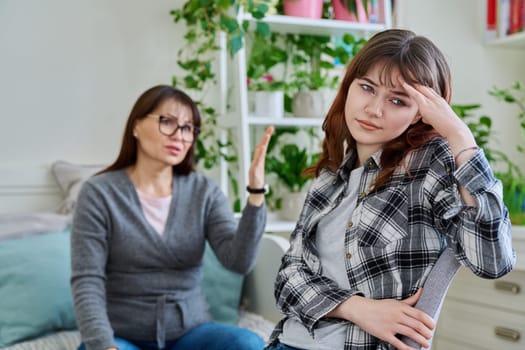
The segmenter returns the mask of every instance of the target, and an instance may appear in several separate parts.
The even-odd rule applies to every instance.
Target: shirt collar
[[[343,160],[340,167],[338,169],[336,174],[338,178],[346,182],[348,180],[351,170],[355,167],[353,166],[357,159],[357,154],[354,150],[350,150]],[[378,170],[380,169],[380,159],[382,152],[382,148],[376,152],[364,162],[364,171],[366,172]]]

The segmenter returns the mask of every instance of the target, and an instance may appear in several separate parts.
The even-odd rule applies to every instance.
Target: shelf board
[[[521,49],[525,48],[525,32],[518,33],[499,38],[494,39],[487,41],[487,45],[495,47],[501,47]]]
[[[251,125],[263,125],[286,126],[309,126],[318,127],[322,126],[324,118],[305,118],[290,116],[286,116],[282,118],[262,117],[250,115],[248,118],[248,123]]]
[[[341,35],[347,33],[360,34],[368,37],[387,28],[385,24],[371,23],[361,23],[348,21],[327,19],[314,19],[282,15],[270,15],[264,17],[262,21],[268,24],[273,32],[296,34],[327,35],[327,36],[336,35]],[[257,21],[249,14],[244,14],[242,19],[254,23]]]
[[[265,232],[284,233],[291,233],[295,229],[296,223],[295,221],[291,221],[281,220],[276,212],[270,212],[270,210],[267,214],[267,221],[265,229]],[[235,220],[239,220],[241,216],[241,213],[234,213]]]
[[[295,222],[287,221],[268,221],[266,225],[265,232],[277,232],[275,233],[282,232],[291,233],[294,229],[296,225],[296,223]]]

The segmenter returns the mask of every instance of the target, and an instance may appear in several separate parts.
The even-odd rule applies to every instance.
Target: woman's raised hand
[[[268,126],[258,144],[255,149],[249,171],[249,179],[248,186],[251,188],[263,188],[265,185],[265,161],[267,149],[271,136],[274,131],[274,126]],[[254,205],[261,205],[264,200],[264,194],[250,194],[249,198],[249,202]]]

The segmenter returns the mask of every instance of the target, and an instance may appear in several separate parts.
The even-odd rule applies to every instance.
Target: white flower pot
[[[317,118],[324,118],[335,97],[335,91],[326,89],[320,90],[308,90],[300,91],[294,95],[292,102],[292,109],[294,116],[298,117]]]
[[[254,113],[256,116],[272,118],[282,118],[284,114],[284,91],[254,91]]]
[[[299,219],[300,214],[303,207],[306,196],[306,192],[285,192],[282,198],[280,215],[284,220],[295,221]]]

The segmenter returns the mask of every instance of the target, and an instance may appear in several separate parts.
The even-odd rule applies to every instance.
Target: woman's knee
[[[238,332],[234,332],[234,339],[231,340],[232,349],[239,350],[262,350],[264,347],[264,340],[258,335],[252,331],[243,328],[239,328]]]

